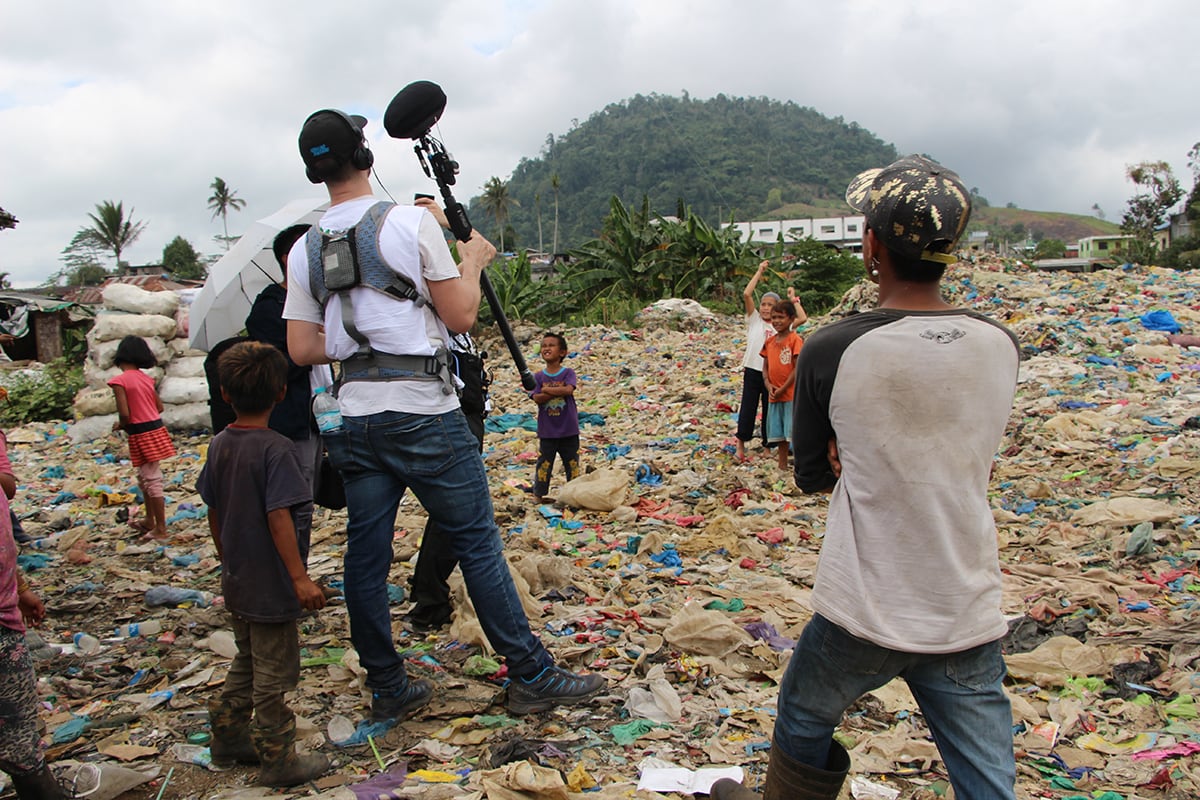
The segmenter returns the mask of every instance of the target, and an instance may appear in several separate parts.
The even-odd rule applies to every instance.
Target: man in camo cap
[[[798,641],[782,682],[765,791],[766,800],[836,799],[851,765],[848,753],[832,736],[845,711],[863,695],[901,676],[909,685],[946,766],[957,797],[972,800],[1013,799],[1015,779],[1011,709],[1001,684],[1006,673],[999,642],[1005,633],[995,526],[987,495],[991,465],[1010,415],[1019,361],[1017,341],[1004,327],[974,312],[949,306],[940,295],[940,282],[970,215],[970,196],[956,174],[923,157],[910,156],[858,176],[847,189],[847,202],[866,217],[862,251],[869,279],[879,284],[879,307],[827,326],[808,337],[797,364],[792,442],[797,485],[807,493],[832,492],[812,599],[814,615]],[[737,783],[722,781],[713,786],[712,798],[730,800],[758,797]]]

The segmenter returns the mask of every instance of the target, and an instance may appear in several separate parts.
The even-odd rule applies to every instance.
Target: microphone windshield
[[[388,135],[393,138],[402,139],[418,139],[425,135],[439,119],[445,107],[447,97],[439,85],[428,81],[416,81],[405,87],[396,94],[387,107],[384,118],[384,126]]]

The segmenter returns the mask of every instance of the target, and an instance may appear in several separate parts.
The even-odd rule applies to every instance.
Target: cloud
[[[1189,186],[1185,154],[1198,137],[1194,111],[1181,89],[1200,66],[1190,35],[1191,5],[1180,0],[1142,4],[1135,15],[1115,0],[1016,1],[1001,5],[928,0],[886,4],[695,0],[575,2],[466,0],[421,5],[374,0],[336,7],[310,0],[173,4],[136,0],[121,6],[22,4],[7,9],[0,39],[0,205],[22,220],[16,229],[0,233],[0,267],[19,284],[35,284],[60,268],[59,253],[98,202],[118,199],[151,224],[127,256],[133,264],[158,261],[163,245],[181,234],[202,252],[216,252],[221,227],[205,204],[213,176],[222,176],[248,205],[228,219],[233,234],[292,199],[320,194],[304,177],[295,144],[299,125],[313,109],[335,107],[367,115],[380,178],[398,200],[433,186],[419,171],[409,143],[386,139],[380,120],[389,98],[413,79],[432,79],[446,90],[448,106],[435,132],[462,165],[456,193],[466,201],[493,175],[507,178],[522,157],[537,157],[548,134],[559,135],[604,107],[639,93],[750,96],[790,101],[859,123],[904,152],[927,152],[958,171],[994,203],[1086,213],[1095,202],[1116,219],[1133,189],[1123,178],[1126,163],[1166,158]]]

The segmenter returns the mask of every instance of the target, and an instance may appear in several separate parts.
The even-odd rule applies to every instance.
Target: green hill
[[[1091,216],[1058,212],[1036,211],[1007,207],[975,206],[968,230],[987,230],[992,237],[1005,233],[1016,234],[1023,230],[1029,235],[1038,238],[1057,239],[1067,243],[1075,242],[1080,238],[1097,235],[1115,235],[1121,232],[1118,224]]]
[[[561,137],[549,136],[540,156],[520,161],[508,183],[509,195],[521,204],[510,211],[510,221],[520,247],[537,248],[539,209],[545,250],[553,246],[555,201],[552,176],[558,175],[559,252],[597,235],[613,194],[629,205],[639,205],[645,194],[654,210],[665,215],[676,214],[681,201],[712,224],[736,218],[759,217],[788,203],[839,202],[847,182],[861,170],[895,160],[896,150],[853,122],[827,118],[813,109],[763,98],[733,98],[720,95],[709,100],[639,95],[599,111]],[[476,198],[471,203],[471,220],[490,235],[494,227]]]
[[[678,216],[682,204],[714,226],[730,220],[818,217],[852,213],[842,198],[846,185],[861,170],[889,163],[898,157],[896,149],[856,123],[825,116],[808,107],[764,98],[715,97],[706,101],[653,94],[611,104],[561,136],[549,135],[539,157],[520,160],[507,185],[509,197],[516,201],[508,215],[513,235],[505,235],[507,247],[566,251],[597,235],[614,194],[628,206],[640,206],[645,195],[653,212]],[[1030,235],[1073,242],[1082,236],[1116,232],[1117,225],[1087,216],[977,205],[970,227],[1012,238],[1018,224]],[[475,197],[469,205],[474,224],[499,243],[496,225]],[[555,247],[555,210],[557,204],[558,234]]]

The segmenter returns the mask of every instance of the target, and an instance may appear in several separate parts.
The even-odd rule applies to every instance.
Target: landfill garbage
[[[151,607],[162,606],[178,606],[187,603],[200,607],[211,605],[215,597],[213,593],[200,590],[168,586],[156,586],[147,590],[145,594],[146,605]]]
[[[336,599],[345,547],[345,511],[317,510],[308,570],[333,598],[324,610],[300,620],[301,680],[288,700],[299,716],[301,746],[332,755],[338,765],[318,796],[354,798],[352,788],[386,774],[394,797],[483,797],[485,773],[526,762],[558,776],[517,768],[487,777],[495,797],[525,791],[525,776],[549,795],[605,800],[633,796],[647,752],[661,756],[663,769],[741,768],[747,786],[760,787],[769,755],[779,684],[793,643],[811,615],[811,589],[822,542],[827,497],[803,495],[754,442],[739,463],[730,448],[741,385],[742,319],[676,307],[629,331],[599,325],[568,330],[582,414],[600,418],[580,431],[584,476],[612,469],[619,503],[607,511],[565,501],[559,486],[539,505],[526,492],[538,446],[528,402],[512,365],[493,357],[492,413],[483,447],[496,519],[530,624],[560,664],[605,675],[609,687],[592,703],[517,719],[504,715],[505,663],[487,648],[458,573],[451,577],[454,617],[450,627],[418,633],[404,621],[405,595],[426,516],[410,497],[396,515],[389,587],[394,635],[411,675],[434,682],[435,701],[402,725],[370,730],[370,692],[350,641],[346,607]],[[1012,623],[1004,642],[1018,766],[1018,797],[1196,797],[1200,656],[1200,422],[1200,350],[1179,337],[1200,334],[1200,275],[1137,267],[1084,274],[1042,274],[996,260],[952,267],[945,288],[948,302],[981,311],[1014,331],[1024,353],[1016,402],[989,488],[1003,574],[1002,609]],[[203,600],[220,594],[220,567],[194,486],[210,437],[176,432],[177,457],[164,462],[170,542],[142,542],[125,523],[138,490],[123,441],[100,416],[71,423],[34,423],[6,431],[19,490],[12,504],[31,539],[19,556],[48,611],[44,625],[26,636],[35,667],[52,765],[75,761],[106,772],[132,765],[157,771],[151,797],[174,767],[164,797],[262,797],[249,767],[217,773],[175,755],[174,746],[206,747],[207,703],[218,696],[234,649],[227,610]],[[836,730],[852,757],[849,796],[895,787],[903,800],[946,796],[948,775],[912,694],[898,681],[866,696]],[[865,284],[807,330],[874,302]],[[193,369],[196,358],[174,339],[165,372]],[[514,328],[534,362],[541,328],[520,323]],[[156,587],[200,593],[183,602],[151,603]],[[1180,334],[1148,328],[1143,316],[1168,311]],[[100,650],[87,656],[73,639],[78,632],[99,639]],[[486,331],[480,345],[501,354],[504,344]],[[637,796],[682,798],[678,791],[653,790]],[[133,622],[137,636],[106,635]]]
[[[162,625],[160,621],[153,619],[142,622],[137,622],[129,623],[117,626],[113,636],[120,638],[133,638],[141,636],[148,637],[154,636],[162,631]]]

